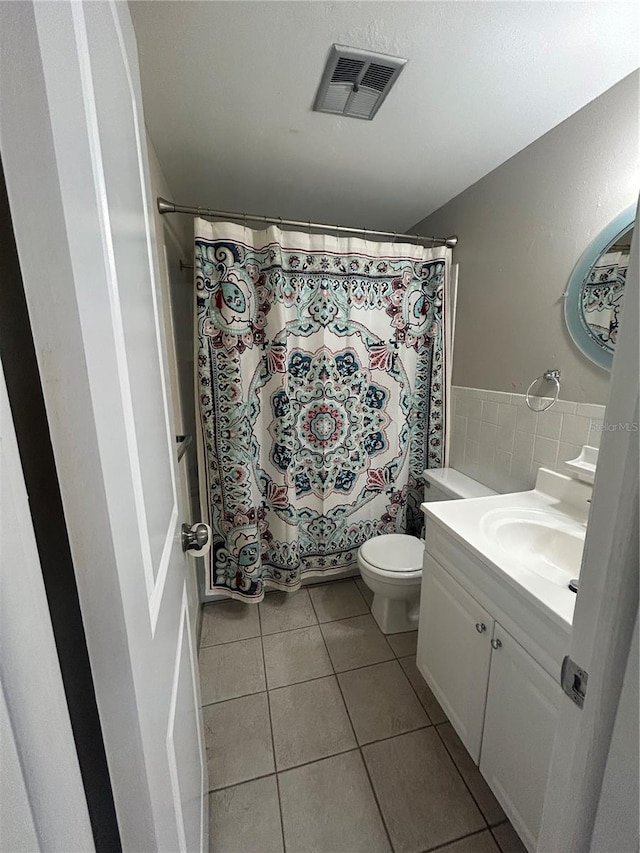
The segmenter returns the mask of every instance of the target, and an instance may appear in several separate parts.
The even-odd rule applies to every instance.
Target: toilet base
[[[384,634],[394,634],[416,630],[418,626],[420,590],[409,598],[394,599],[374,593],[371,612],[376,622]]]

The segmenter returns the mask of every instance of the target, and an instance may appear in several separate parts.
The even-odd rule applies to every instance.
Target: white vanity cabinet
[[[533,649],[548,670],[552,669],[549,655],[522,631],[523,623],[529,628],[524,611],[515,618],[506,598],[495,595],[500,604],[494,605],[491,592],[486,596],[480,568],[474,573],[468,553],[462,559],[460,546],[439,530],[432,537],[433,553],[425,552],[416,664],[528,849],[534,852],[542,814],[544,795],[562,693],[560,684],[530,653]],[[490,590],[495,579],[488,575],[487,586]]]
[[[541,820],[545,790],[558,717],[561,688],[510,635],[500,624],[495,624],[480,762],[480,771],[487,781],[529,849],[534,851]]]
[[[494,620],[463,587],[426,553],[423,574],[423,593],[421,597],[420,632],[417,664],[474,761],[479,762],[491,652],[490,642],[493,632]]]

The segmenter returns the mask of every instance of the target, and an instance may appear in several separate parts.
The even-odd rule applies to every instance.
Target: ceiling
[[[138,42],[146,123],[170,187],[179,203],[385,230],[406,230],[639,67],[640,4],[631,2],[326,2],[322,0],[206,2],[135,0],[130,5]],[[310,111],[330,45],[335,42],[404,57],[410,60],[373,121],[364,121]]]

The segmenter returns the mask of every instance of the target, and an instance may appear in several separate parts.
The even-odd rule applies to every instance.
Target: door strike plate
[[[563,690],[579,708],[583,707],[587,687],[588,677],[588,673],[577,665],[569,656],[565,656],[562,664],[561,675],[561,685]]]

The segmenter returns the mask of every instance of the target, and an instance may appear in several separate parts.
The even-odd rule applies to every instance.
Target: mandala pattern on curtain
[[[359,545],[374,535],[392,532],[420,533],[423,469],[441,466],[444,458],[444,291],[450,267],[450,250],[283,232],[275,228],[259,232],[233,225],[196,220],[195,259],[197,315],[197,376],[200,411],[199,451],[203,510],[208,510],[213,537],[206,592],[223,591],[237,599],[261,601],[266,587],[297,590],[303,577],[354,569]]]

